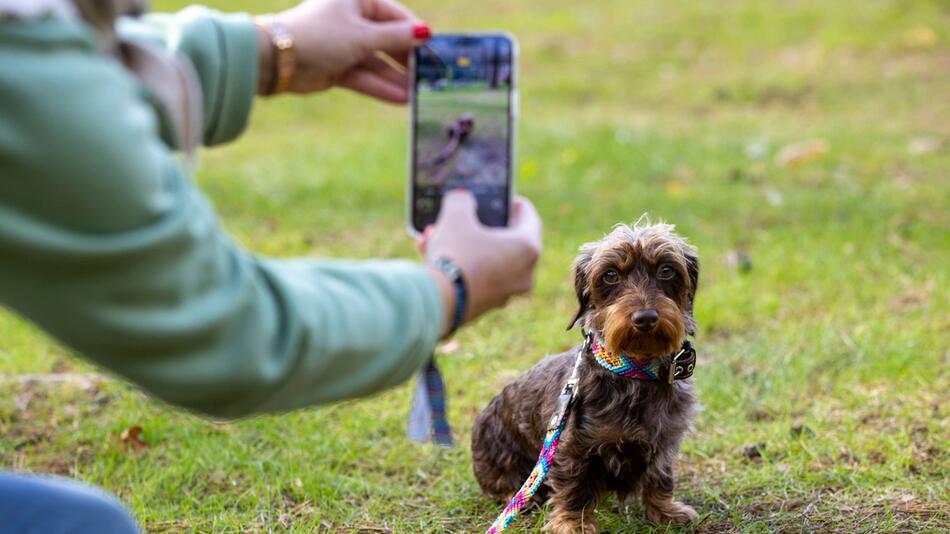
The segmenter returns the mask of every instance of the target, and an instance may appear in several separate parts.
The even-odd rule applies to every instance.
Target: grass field
[[[673,223],[699,247],[703,268],[697,303],[699,365],[694,379],[705,407],[684,447],[677,477],[679,496],[702,512],[697,524],[673,532],[939,532],[950,523],[950,273],[950,5],[942,1],[723,0],[718,2],[641,0],[451,1],[422,0],[411,5],[437,29],[504,29],[520,38],[522,110],[519,131],[517,190],[534,200],[547,226],[536,291],[457,335],[458,346],[441,357],[450,392],[450,416],[463,445],[449,451],[410,443],[403,435],[411,388],[407,385],[366,400],[226,424],[213,423],[158,403],[119,382],[24,384],[16,375],[96,372],[58,345],[9,314],[0,317],[0,468],[60,473],[106,487],[123,498],[150,532],[482,532],[501,508],[480,495],[470,469],[468,442],[473,417],[504,384],[543,356],[577,343],[579,333],[563,331],[574,305],[567,269],[578,245],[646,212]],[[249,133],[229,147],[204,151],[198,178],[228,227],[244,245],[262,254],[412,257],[414,248],[403,232],[407,111],[335,92],[311,98],[284,98],[258,103]],[[637,508],[625,519],[610,501],[596,512],[604,532],[650,532]],[[116,437],[132,425],[141,425],[148,447],[133,451]],[[288,2],[212,2],[224,9],[274,10]],[[544,522],[543,511],[520,520],[518,526],[534,533]],[[155,9],[177,8],[180,2],[155,1]]]

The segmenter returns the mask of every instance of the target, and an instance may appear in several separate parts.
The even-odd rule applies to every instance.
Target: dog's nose
[[[658,312],[654,309],[649,309],[645,310],[640,310],[635,312],[633,316],[635,327],[642,332],[648,332],[654,329],[659,319]]]

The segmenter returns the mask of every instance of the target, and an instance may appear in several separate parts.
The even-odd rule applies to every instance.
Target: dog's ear
[[[592,257],[592,251],[582,249],[581,254],[577,256],[573,263],[572,270],[576,295],[578,300],[578,309],[574,317],[567,326],[567,330],[572,329],[588,310],[590,301],[590,293],[588,287],[587,273]]]
[[[691,246],[686,246],[684,255],[686,260],[687,272],[689,280],[689,288],[687,298],[688,298],[686,312],[688,321],[687,330],[690,335],[694,335],[696,326],[693,312],[695,295],[698,287],[699,271],[699,259],[695,249]]]
[[[699,271],[699,259],[694,247],[687,247],[685,255],[687,268],[687,273],[689,278],[690,286],[688,297],[690,308],[692,308],[693,301],[698,287]]]

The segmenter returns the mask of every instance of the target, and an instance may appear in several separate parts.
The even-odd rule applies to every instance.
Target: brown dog
[[[674,233],[672,224],[619,225],[602,240],[583,245],[572,267],[579,309],[569,328],[579,323],[593,336],[596,350],[584,352],[579,369],[578,394],[571,409],[549,476],[536,497],[542,502],[549,497],[553,509],[545,530],[554,533],[596,533],[594,510],[600,499],[613,491],[622,504],[629,495],[640,494],[648,521],[660,524],[684,524],[698,515],[692,508],[673,499],[674,467],[680,443],[696,410],[691,380],[667,381],[669,362],[694,331],[693,304],[700,266],[694,248]],[[534,466],[561,389],[570,374],[578,348],[542,360],[496,396],[475,421],[472,439],[473,471],[483,491],[494,498],[508,499],[517,491]],[[623,375],[603,362],[614,361],[618,354],[646,371]]]

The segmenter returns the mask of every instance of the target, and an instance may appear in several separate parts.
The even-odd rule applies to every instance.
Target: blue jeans
[[[40,533],[45,534],[85,533],[138,534],[140,530],[131,515],[115,497],[97,488],[64,478],[0,472],[0,534]]]

